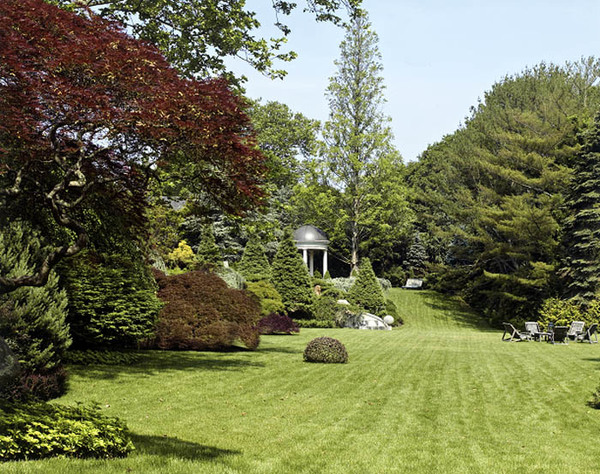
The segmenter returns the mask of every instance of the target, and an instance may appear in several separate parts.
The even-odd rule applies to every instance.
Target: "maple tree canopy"
[[[202,190],[226,210],[240,212],[256,204],[262,196],[263,157],[257,148],[243,99],[233,94],[224,79],[193,80],[180,77],[156,48],[129,37],[119,25],[101,18],[88,11],[78,15],[38,0],[1,0],[0,5],[0,180],[1,217],[13,219],[36,212],[50,214],[55,224],[70,231],[71,239],[51,252],[34,275],[10,278],[0,274],[0,293],[9,291],[21,285],[44,285],[49,271],[61,258],[75,254],[87,244],[88,232],[80,216],[102,197],[111,204],[110,213],[123,216],[128,226],[140,225],[146,203],[145,197],[148,181],[158,169],[165,169],[173,179],[185,179],[190,189]]]

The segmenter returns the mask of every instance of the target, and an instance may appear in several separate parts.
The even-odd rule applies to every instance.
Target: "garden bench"
[[[423,280],[421,279],[416,279],[411,278],[407,279],[406,284],[401,288],[408,289],[421,289],[423,284]]]

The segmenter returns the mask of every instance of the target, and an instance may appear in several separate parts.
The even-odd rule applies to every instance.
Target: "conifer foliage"
[[[308,270],[301,257],[295,244],[291,233],[289,231],[285,238],[281,241],[277,252],[274,258],[272,269],[272,280],[275,287],[282,297],[285,306],[287,311],[293,313],[309,313],[314,298],[314,294],[312,290],[310,276]]]
[[[382,289],[378,281],[368,258],[364,258],[361,263],[358,277],[349,292],[348,298],[351,302],[372,313],[379,314],[383,312],[386,304]]]
[[[71,342],[67,323],[67,294],[59,288],[59,277],[52,271],[46,285],[40,288],[24,287],[0,297],[0,335],[16,355],[23,371],[22,383],[29,393],[46,398],[51,398],[60,394],[64,388],[65,376],[62,367],[62,359]],[[29,273],[44,250],[39,234],[34,233],[25,223],[14,222],[9,225],[4,224],[0,233],[0,271],[12,278]]]
[[[202,238],[198,246],[196,254],[196,259],[199,265],[211,269],[215,269],[221,266],[223,259],[220,248],[216,245],[214,232],[212,226],[205,226],[202,233]]]
[[[565,244],[567,256],[563,271],[567,278],[567,294],[580,304],[587,305],[597,294],[600,287],[600,115],[597,115],[592,126],[584,135],[584,140],[582,150],[577,156],[574,165],[574,178],[567,199],[567,204],[570,211],[565,226]]]
[[[267,258],[263,247],[257,239],[250,239],[247,243],[240,261],[237,268],[239,272],[243,275],[246,280],[251,281],[270,280],[271,276],[271,267]]]

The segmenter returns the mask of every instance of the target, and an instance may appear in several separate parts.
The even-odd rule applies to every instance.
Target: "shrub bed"
[[[327,337],[319,337],[310,341],[304,351],[304,360],[308,362],[331,363],[346,363],[348,360],[348,355],[345,346],[339,341],[333,338]]]
[[[60,455],[77,458],[112,458],[125,456],[134,449],[126,426],[122,421],[102,415],[98,407],[68,406],[56,406],[45,403],[24,404],[0,401],[0,461],[49,458]]]

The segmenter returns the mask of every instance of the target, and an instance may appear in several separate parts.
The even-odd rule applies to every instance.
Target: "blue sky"
[[[600,1],[583,0],[364,0],[374,31],[379,35],[379,47],[382,57],[387,102],[385,113],[391,117],[396,145],[406,161],[413,160],[429,145],[457,129],[485,91],[507,74],[513,74],[543,61],[560,64],[589,56],[600,56]],[[329,24],[316,23],[311,15],[298,12],[287,19],[292,31],[288,45],[300,55],[297,60],[284,66],[290,74],[282,81],[272,81],[238,64],[235,69],[249,77],[246,87],[249,97],[282,102],[308,117],[325,121],[329,112],[325,92],[330,78],[335,72],[334,60],[339,58],[339,44],[343,38],[343,31]],[[274,17],[268,0],[248,0],[248,7],[256,12],[265,25]]]

